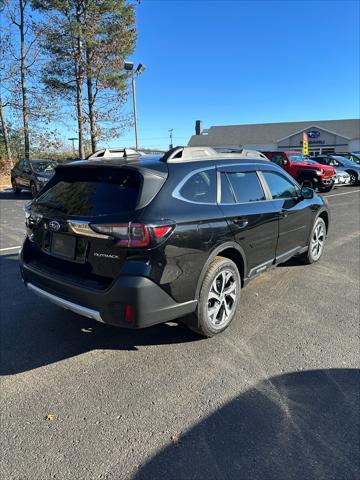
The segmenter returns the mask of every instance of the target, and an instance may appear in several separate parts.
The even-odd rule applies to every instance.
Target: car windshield
[[[288,154],[288,156],[291,162],[303,162],[305,161],[305,157],[300,153],[298,154]]]
[[[359,155],[349,154],[350,155],[345,158],[348,158],[353,162],[359,165],[360,163],[360,157]]]
[[[318,162],[312,159],[306,158],[304,158],[304,162],[311,164],[318,164]]]
[[[41,162],[32,162],[32,166],[35,172],[40,173],[46,173],[53,172],[56,165],[54,162],[48,161],[45,161]]]
[[[354,165],[354,162],[344,157],[340,156],[332,156],[332,159],[340,165],[345,166],[350,166],[350,167]]]

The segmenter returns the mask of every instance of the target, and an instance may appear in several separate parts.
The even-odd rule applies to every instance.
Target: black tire
[[[241,281],[238,269],[235,263],[231,260],[217,255],[211,263],[206,273],[201,287],[195,321],[189,323],[189,327],[201,335],[208,338],[220,333],[226,329],[232,321],[235,315],[241,292]],[[211,320],[209,313],[210,310],[217,311]],[[220,299],[209,298],[214,292]],[[215,283],[217,291],[213,290]],[[226,291],[231,292],[227,296]]]
[[[31,182],[30,185],[30,189],[32,197],[34,198],[37,194],[38,193],[36,185],[34,182]]]
[[[320,188],[320,192],[325,193],[330,192],[333,188],[334,184],[330,185],[332,186],[322,187]]]
[[[348,170],[347,172],[350,176],[350,185],[353,186],[357,185],[358,183],[358,178],[356,172],[352,171],[353,170]]]
[[[299,182],[302,188],[303,187],[307,187],[313,189],[314,191],[316,190],[316,186],[314,181],[313,180],[309,178],[304,178],[306,179],[303,179]]]
[[[319,261],[322,255],[325,242],[326,238],[326,226],[324,220],[320,217],[318,217],[315,222],[313,226],[309,240],[309,244],[308,251],[303,254],[300,258],[306,264],[311,264]],[[316,250],[312,247],[314,247],[315,233],[320,226],[323,232],[323,239],[320,253],[315,256]]]
[[[14,194],[16,194],[16,195],[21,193],[21,188],[19,188],[16,184],[16,182],[14,178],[11,178],[12,189]]]

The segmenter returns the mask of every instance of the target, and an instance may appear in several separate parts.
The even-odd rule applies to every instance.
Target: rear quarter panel
[[[173,220],[177,223],[172,234],[162,245],[153,251],[148,252],[151,269],[151,277],[178,302],[183,302],[194,299],[199,277],[204,266],[211,252],[218,246],[232,238],[228,225],[220,209],[217,204],[206,204],[192,203],[177,199],[172,196],[174,190],[184,176],[185,172],[180,166],[170,170],[169,177],[161,190],[149,205],[144,210],[140,221],[150,224],[159,220]]]

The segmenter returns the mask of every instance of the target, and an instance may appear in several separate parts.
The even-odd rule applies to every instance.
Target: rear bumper
[[[183,303],[177,303],[158,285],[148,278],[139,276],[120,276],[107,290],[99,290],[81,287],[50,275],[25,263],[20,253],[20,270],[25,285],[35,293],[64,308],[89,318],[116,326],[127,328],[142,328],[175,319],[192,313],[196,309],[197,301],[195,300]],[[125,306],[131,304],[133,315],[131,320],[125,320]]]

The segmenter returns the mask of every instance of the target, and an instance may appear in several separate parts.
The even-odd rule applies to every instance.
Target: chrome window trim
[[[212,170],[216,171],[216,165],[211,167],[204,167],[190,172],[184,177],[173,191],[172,193],[172,197],[185,202],[193,204],[202,205],[217,205],[217,197],[218,193],[217,188],[216,184],[215,201],[213,202],[207,202],[195,201],[187,199],[181,195],[180,190],[189,179],[193,176],[201,172]],[[217,176],[215,171],[215,180],[217,184]]]
[[[278,200],[289,200],[297,197],[290,197],[275,199],[272,196],[266,181],[263,175],[263,171],[265,171],[276,174],[293,184],[294,187],[300,188],[299,184],[294,179],[290,179],[274,169],[256,169],[249,171],[242,171],[239,168],[239,173],[256,173],[261,187],[264,192],[266,199],[249,202],[221,203],[221,174],[232,173],[230,172],[223,171],[223,168],[232,167],[250,166],[267,167],[262,163],[255,163],[257,162],[246,163],[237,164],[233,163],[224,165],[214,165],[210,167],[205,167],[194,170],[190,172],[184,177],[173,191],[172,193],[172,197],[188,203],[200,205],[243,205],[273,201]],[[209,170],[216,170],[216,202],[204,202],[194,201],[187,199],[180,194],[180,191],[188,179],[200,172]]]
[[[272,173],[281,177],[285,180],[287,181],[294,186],[297,191],[298,189],[300,194],[301,188],[300,186],[292,177],[288,178],[281,173],[283,172],[279,172],[271,170],[263,170],[265,171],[261,171],[257,172],[261,175],[259,175],[263,180],[265,182],[267,191],[269,192],[270,198],[272,201],[289,200],[293,200],[299,197],[297,196],[299,195],[289,197],[273,198],[269,187],[268,186],[265,176],[264,177],[264,172]]]
[[[260,171],[256,170],[251,170],[253,171],[247,171],[243,172],[239,171],[238,173],[254,173],[257,175],[260,186],[262,189],[265,196],[265,200],[259,200],[244,202],[237,202],[237,201],[232,203],[218,202],[219,205],[232,205],[234,206],[239,205],[243,205],[256,204],[271,201],[272,199],[270,194],[270,198],[267,198],[267,190],[265,189],[259,176]],[[232,192],[235,198],[237,198],[232,185],[230,181],[228,180]],[[219,197],[221,201],[221,177],[218,181],[220,191],[220,195]],[[227,173],[237,173],[235,172],[225,172],[219,171],[218,173],[227,175]],[[250,164],[248,165],[252,165],[254,164]]]

